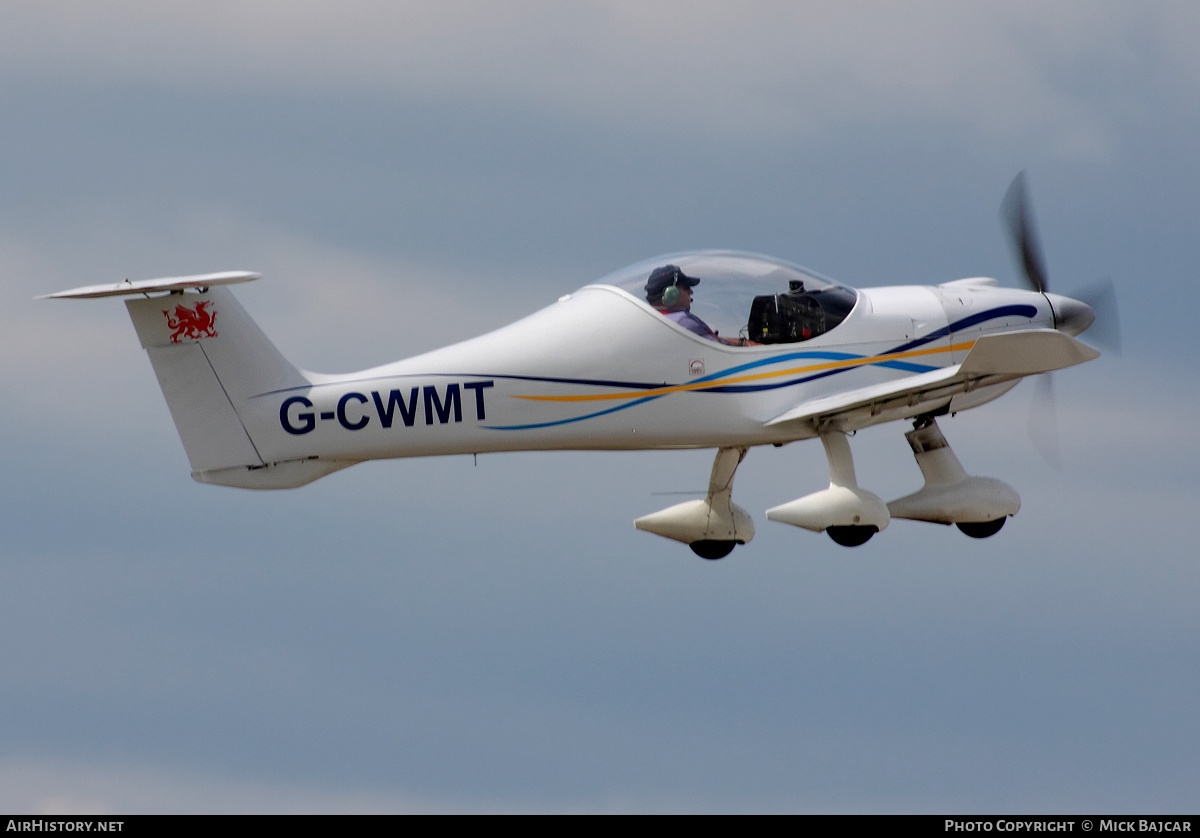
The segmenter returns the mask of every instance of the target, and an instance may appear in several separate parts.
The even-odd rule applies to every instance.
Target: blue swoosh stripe
[[[933,332],[898,346],[881,354],[888,355],[917,348],[959,331],[991,320],[1009,316],[1033,318],[1038,313],[1035,306],[1019,304],[999,307],[963,318]],[[818,358],[829,360],[865,360],[869,357],[850,353],[812,351],[792,353],[742,364],[713,374],[696,379],[694,383],[719,380],[748,370],[793,360]],[[746,393],[785,388],[861,368],[857,367],[845,367],[772,384],[715,386],[687,392],[712,393]],[[640,398],[619,406],[568,419],[515,426],[484,426],[492,430],[526,430],[569,424],[624,410],[671,394],[662,394]],[[865,364],[871,366],[880,366],[918,373],[932,371],[940,367],[901,361],[890,360]],[[577,380],[531,377],[520,378],[556,383],[577,383]],[[653,384],[646,387],[677,386],[673,385]],[[593,382],[611,387],[612,382]],[[498,378],[518,378],[518,376],[494,376]]]

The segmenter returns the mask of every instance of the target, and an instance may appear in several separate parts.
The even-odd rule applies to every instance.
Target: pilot
[[[754,344],[744,339],[730,339],[722,338],[701,319],[690,311],[692,299],[692,288],[701,281],[697,278],[689,277],[676,265],[666,265],[657,268],[651,273],[645,287],[648,302],[660,313],[692,332],[702,337],[728,345],[746,346]]]

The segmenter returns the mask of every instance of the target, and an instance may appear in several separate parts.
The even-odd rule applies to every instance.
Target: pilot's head
[[[645,287],[648,302],[655,306],[669,308],[686,308],[690,300],[690,290],[701,281],[685,275],[679,267],[674,265],[666,265],[657,268],[651,273]]]

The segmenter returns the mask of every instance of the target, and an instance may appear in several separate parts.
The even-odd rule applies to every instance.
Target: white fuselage
[[[493,333],[411,358],[349,375],[308,375],[309,384],[253,395],[243,419],[265,462],[316,457],[344,460],[540,449],[633,449],[748,446],[783,442],[814,436],[812,428],[764,424],[794,406],[829,395],[901,379],[961,362],[979,337],[1004,331],[1054,328],[1054,314],[1044,294],[999,288],[981,279],[934,287],[893,287],[861,290],[855,308],[836,328],[805,342],[742,347],[726,345],[689,332],[620,288],[590,285],[542,310]]]

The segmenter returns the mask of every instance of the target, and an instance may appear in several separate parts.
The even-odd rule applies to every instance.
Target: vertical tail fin
[[[125,301],[141,344],[148,354],[194,471],[267,465],[243,417],[246,399],[264,392],[307,384],[305,377],[282,356],[227,289],[215,287],[198,294],[174,294],[164,297]]]
[[[281,459],[279,429],[263,417],[254,397],[270,392],[309,385],[307,376],[285,359],[223,284],[257,279],[260,275],[241,272],[165,279],[77,289],[50,297],[93,297],[170,290],[168,295],[127,300],[126,305],[141,343],[148,354],[197,481],[246,488],[292,488],[354,463],[313,457]]]

